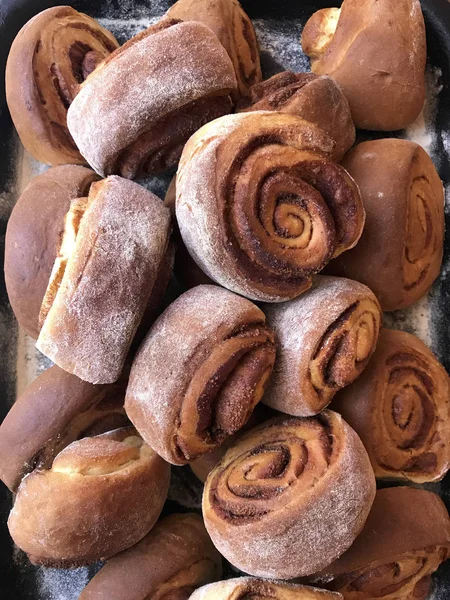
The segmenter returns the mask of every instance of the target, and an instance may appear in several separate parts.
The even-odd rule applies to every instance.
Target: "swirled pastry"
[[[302,36],[303,51],[311,57],[311,70],[318,75],[330,75],[342,88],[349,102],[356,128],[387,131],[402,129],[413,123],[423,107],[425,95],[426,35],[420,0],[345,0],[340,8],[326,8],[314,13],[305,26]]]
[[[66,218],[64,236],[41,309],[42,326],[37,343],[38,348],[61,368],[91,383],[113,383],[120,375],[131,343],[145,312],[168,248],[170,231],[170,213],[158,198],[137,184],[116,176],[112,176],[91,186],[89,197],[73,203]]]
[[[275,360],[275,345],[273,332],[266,326],[263,312],[249,301],[217,286],[198,286],[182,295],[159,317],[144,340],[133,362],[126,397],[125,406],[128,416],[148,444],[166,460],[174,464],[183,464],[213,450],[245,424],[262,396]]]
[[[347,253],[331,263],[329,271],[334,274],[351,278],[366,284],[377,295],[383,310],[390,311],[407,307],[425,295],[439,274],[442,260],[444,229],[444,198],[443,185],[429,156],[419,145],[409,141],[397,139],[382,139],[362,143],[348,154],[342,163],[359,186],[367,217],[364,231],[356,249]]]
[[[26,552],[33,563],[65,568],[79,566],[108,558],[134,545],[147,534],[157,520],[167,495],[170,473],[170,467],[147,446],[132,428],[124,428],[93,437],[84,438],[71,444],[58,454],[49,470],[36,470],[24,478],[17,492],[16,499],[8,520],[9,531],[15,543]]]
[[[14,207],[7,225],[5,245],[5,280],[10,303],[21,328],[35,340],[39,334],[39,315],[54,263],[59,251],[64,230],[64,220],[73,200],[88,195],[90,185],[99,178],[94,172],[81,166],[66,165],[52,168],[32,180],[22,193]]]
[[[366,451],[356,433],[333,411],[324,411],[320,416],[307,418],[279,417],[259,426],[240,438],[208,476],[203,497],[203,513],[206,527],[215,545],[226,559],[239,569],[256,576],[289,579],[313,574],[328,565],[348,548],[362,529],[375,496],[375,480]]]
[[[0,426],[0,478],[12,491],[16,491],[22,478],[35,468],[44,469],[50,467],[56,455],[65,447],[77,439],[90,435],[97,435],[129,424],[123,408],[126,383],[122,381],[112,385],[95,386],[81,380],[54,365],[35,379],[15,402]]]
[[[13,42],[9,55],[6,70],[6,95],[11,116],[23,144],[36,160],[53,165],[86,163],[76,146],[67,128],[67,111],[82,83],[101,61],[117,48],[118,44],[113,35],[94,20],[68,6],[58,6],[46,10],[33,17],[21,30]]]
[[[177,164],[183,147],[190,136],[204,124],[231,111],[233,105],[229,94],[236,90],[236,79],[232,63],[216,36],[207,26],[199,23],[165,19],[130,40],[110,56],[82,87],[68,113],[69,130],[87,162],[102,176],[116,174],[130,179],[165,170]]]
[[[190,600],[342,600],[342,595],[315,588],[277,581],[247,577],[241,577],[210,584],[196,591],[190,598]]]
[[[406,487],[395,487],[377,491],[373,507],[362,532],[348,551],[323,571],[315,580],[326,587],[341,592],[346,600],[425,600],[429,593],[432,573],[450,556],[450,522],[447,510],[439,496],[428,491]]]
[[[335,144],[320,128],[293,115],[263,111],[245,113],[223,117],[205,126],[190,139],[184,150],[177,176],[176,216],[184,243],[199,266],[212,280],[235,292],[254,300],[277,302],[294,298],[311,286],[311,275],[321,270],[331,258],[356,245],[364,224],[364,211],[357,186],[345,170],[328,159]]]
[[[300,297],[286,303],[267,305],[264,309],[270,326],[274,330],[278,344],[278,351],[275,369],[263,399],[264,403],[284,413],[300,416],[310,416],[318,413],[330,402],[337,391],[353,382],[365,368],[374,350],[378,337],[382,316],[379,304],[373,293],[365,285],[343,278],[318,276],[314,279],[312,288]]]
[[[446,371],[426,345],[413,335],[400,331],[382,330],[377,348],[366,370],[353,385],[339,393],[333,406],[359,434],[367,450],[377,477],[409,480],[419,483],[441,480],[450,467],[450,433],[448,427],[450,415],[450,380]]]
[[[356,133],[347,99],[334,80],[326,76],[318,76],[312,73],[295,73],[287,71],[278,74],[263,82],[255,85],[250,89],[249,97],[242,100],[238,106],[238,111],[276,111],[296,115],[317,125],[335,141],[335,147],[333,153],[333,157],[338,163],[355,142]]]
[[[256,35],[251,21],[237,0],[179,0],[167,11],[167,17],[187,21],[195,21],[205,24],[216,34],[219,40],[226,50],[234,66],[238,85],[238,91],[241,96],[246,96],[251,86],[259,82],[262,78],[258,45]]]
[[[159,522],[146,537],[133,547],[112,558],[93,578],[80,595],[79,600],[140,600],[188,600],[196,588],[219,579],[222,574],[222,558],[214,547],[206,531],[201,518],[195,514],[173,514]]]

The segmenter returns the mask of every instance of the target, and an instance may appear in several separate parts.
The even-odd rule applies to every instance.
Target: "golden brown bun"
[[[50,470],[36,470],[23,479],[16,496],[15,503],[9,517],[8,526],[14,542],[27,554],[33,563],[65,568],[79,566],[108,558],[132,546],[144,537],[156,522],[167,495],[170,475],[170,467],[145,444],[132,428],[125,428],[94,437],[90,437],[74,442],[58,454]]]
[[[245,425],[262,396],[275,360],[275,340],[272,332],[265,324],[265,317],[261,310],[249,301],[217,286],[199,286],[185,293],[172,303],[157,320],[144,340],[133,362],[126,394],[125,407],[128,416],[147,443],[166,460],[173,464],[184,464],[213,450]]]
[[[240,570],[255,576],[288,579],[310,575],[325,567],[348,549],[363,528],[375,495],[375,480],[368,456],[359,438],[337,413],[326,410],[320,416],[307,418],[281,417],[271,420],[243,435],[208,476],[203,495],[203,513],[206,527],[215,545],[225,558]]]
[[[32,180],[25,189],[14,207],[7,225],[5,248],[5,279],[10,303],[21,328],[32,337],[36,339],[39,334],[39,313],[55,260],[60,246],[64,228],[64,218],[73,199],[86,195],[92,182],[98,179],[97,175],[89,169],[79,166],[66,165],[50,169]]]
[[[279,302],[294,298],[310,287],[312,275],[323,269],[331,258],[355,246],[362,232],[365,215],[358,188],[346,171],[329,159],[335,144],[319,127],[296,116],[277,112],[261,111],[225,116],[203,127],[186,144],[177,174],[176,216],[183,240],[189,252],[201,269],[218,284],[253,300],[271,302]]]
[[[0,478],[12,491],[16,490],[22,478],[34,468],[48,468],[57,454],[65,447],[74,441],[87,435],[95,435],[121,427],[128,423],[123,407],[125,391],[125,382],[121,381],[114,385],[96,386],[83,381],[54,365],[34,380],[16,401],[0,426]]]
[[[264,403],[281,412],[297,416],[310,416],[318,413],[326,407],[338,391],[353,382],[362,373],[375,349],[382,319],[381,309],[375,296],[365,285],[343,278],[316,276],[310,289],[298,298],[286,303],[266,305],[264,309],[270,326],[274,331],[279,346],[274,371],[263,399]]]
[[[258,44],[255,32],[251,21],[237,0],[179,0],[167,11],[167,17],[187,21],[194,21],[202,23],[209,27],[217,36],[219,40],[226,50],[234,66],[238,85],[238,91],[241,96],[246,96],[252,86],[260,81],[262,77],[261,70]]]
[[[442,182],[428,154],[418,145],[409,141],[397,139],[381,139],[360,144],[346,156],[342,164],[349,172],[359,186],[366,213],[366,225],[357,247],[339,257],[328,266],[330,273],[359,281],[367,285],[377,296],[384,311],[392,311],[407,307],[425,295],[439,274],[443,255],[444,219],[444,195]]]
[[[450,522],[448,512],[439,496],[428,491],[406,487],[394,487],[378,491],[370,514],[362,532],[348,551],[328,567],[315,579],[331,589],[340,591],[346,600],[423,600],[428,596],[431,580],[431,575],[450,555]]]
[[[259,579],[248,577],[242,577],[210,584],[196,591],[190,598],[190,600],[342,600],[342,595],[311,587],[278,581],[263,579]]]
[[[356,382],[338,394],[332,406],[357,432],[365,445],[377,477],[410,480],[418,483],[440,481],[450,468],[450,433],[448,424],[450,417],[450,379],[444,368],[424,343],[415,336],[401,331],[382,330],[376,350],[367,368]]]
[[[232,105],[230,93],[237,88],[233,66],[226,52],[213,32],[203,24],[191,22],[182,23],[173,19],[165,19],[132,39],[110,56],[84,84],[68,112],[68,127],[82,154],[93,168],[103,176],[117,174],[130,179],[165,170],[177,164],[183,147],[189,137],[205,123],[231,111]]]
[[[159,600],[187,600],[196,588],[221,578],[222,572],[222,558],[214,547],[206,531],[201,516],[190,514],[174,514],[162,520],[135,546],[112,558],[94,577],[80,595],[79,600],[138,600],[144,599]]]
[[[296,115],[317,125],[335,141],[335,147],[333,153],[333,159],[339,162],[355,142],[356,133],[347,99],[335,81],[329,77],[325,76],[320,77],[311,73],[295,73],[286,71],[276,75],[269,79],[252,87],[248,98],[244,98],[238,106],[238,112],[261,110],[277,111]]]
[[[118,47],[118,43],[110,32],[103,28],[93,19],[67,6],[59,6],[43,11],[30,20],[20,31],[11,46],[6,69],[6,92],[8,105],[14,124],[25,147],[36,160],[53,165],[85,163],[68,131],[66,121],[68,107],[78,92],[80,84],[99,63]]]
[[[302,36],[303,51],[311,57],[311,67],[313,72],[319,75],[329,75],[341,86],[349,102],[354,122],[357,128],[387,131],[403,129],[413,123],[423,107],[425,96],[426,39],[424,22],[419,0],[344,0],[340,10],[335,8],[323,9],[315,13],[306,24]]]
[[[92,185],[84,214],[73,213],[74,220],[66,219],[67,244],[62,244],[61,260],[55,263],[55,267],[42,308],[45,318],[37,343],[38,348],[61,368],[91,383],[112,383],[118,379],[133,338],[142,319],[155,284],[161,262],[166,254],[170,231],[170,212],[158,198],[137,184],[119,177],[114,176]]]

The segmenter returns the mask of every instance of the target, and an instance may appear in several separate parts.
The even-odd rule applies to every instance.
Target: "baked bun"
[[[241,577],[210,584],[196,591],[190,598],[190,600],[342,600],[342,595],[311,587],[278,581],[245,577]]]
[[[238,87],[238,91],[241,96],[246,96],[253,85],[261,81],[262,77],[258,44],[252,22],[237,0],[178,0],[169,10],[166,16],[170,18],[179,19],[183,21],[194,21],[202,23],[209,27],[217,36],[219,40],[226,50],[234,66]]]
[[[343,278],[316,276],[312,288],[300,297],[286,303],[267,305],[264,309],[270,327],[274,330],[278,345],[277,358],[273,376],[269,382],[263,401],[267,405],[286,414],[298,416],[309,416],[319,413],[329,404],[336,392],[352,383],[366,367],[375,349],[382,320],[381,309],[375,296],[365,285]]]
[[[318,584],[341,592],[346,600],[425,600],[430,590],[431,575],[450,555],[450,522],[447,510],[439,496],[428,491],[406,487],[394,487],[378,491],[366,524],[362,532],[347,552],[325,569],[316,579]]]
[[[294,298],[310,287],[312,275],[324,268],[331,258],[356,245],[364,225],[364,210],[357,186],[344,169],[329,159],[335,143],[317,126],[296,116],[275,112],[262,111],[225,116],[203,127],[186,144],[177,174],[176,216],[183,240],[189,252],[201,269],[215,282],[237,293],[256,301],[279,302]]]
[[[450,379],[446,371],[426,345],[417,337],[405,332],[383,329],[375,352],[366,370],[356,382],[337,395],[333,406],[356,431],[361,438],[367,450],[377,477],[382,478],[408,480],[419,483],[441,480],[450,468],[450,433],[448,425],[450,418]]]
[[[73,203],[66,219],[65,234],[41,310],[43,323],[36,347],[61,368],[91,383],[112,383],[118,379],[133,338],[144,314],[158,274],[160,265],[167,251],[170,231],[170,212],[157,197],[137,184],[119,177],[113,176],[91,186],[89,198]]]
[[[145,441],[166,460],[173,464],[184,464],[213,450],[245,425],[262,396],[275,360],[275,342],[273,332],[266,326],[264,313],[251,302],[217,286],[199,286],[185,293],[172,303],[156,321],[143,342],[132,364],[125,404],[127,414]]]
[[[6,96],[12,119],[24,146],[36,160],[53,165],[86,163],[76,146],[67,128],[67,110],[77,93],[81,84],[100,62],[119,46],[113,35],[94,20],[68,6],[58,6],[43,11],[34,17],[20,30],[11,47],[6,68]]]
[[[296,115],[317,125],[334,140],[335,144],[333,155],[333,159],[339,162],[355,142],[356,133],[348,102],[343,92],[333,79],[327,76],[318,76],[312,73],[296,73],[285,71],[274,76],[267,80],[252,87],[248,98],[244,98],[238,106],[238,112],[247,111],[276,111]]]
[[[53,168],[34,178],[24,190],[14,207],[7,225],[5,245],[5,280],[10,303],[21,328],[35,340],[39,334],[39,314],[52,269],[60,247],[64,229],[64,218],[69,209],[72,200],[87,195],[91,183],[99,179],[97,175],[89,169],[79,166],[67,165]]]
[[[368,456],[359,438],[337,413],[327,410],[317,417],[303,418],[281,417],[271,420],[243,435],[208,476],[203,494],[203,513],[206,527],[216,547],[232,565],[251,575],[287,579],[310,575],[325,567],[348,549],[363,528],[375,495],[375,480]]]
[[[174,514],[160,521],[145,538],[133,547],[112,558],[94,577],[80,595],[78,600],[140,600],[144,598],[150,600],[188,600],[196,588],[217,580],[222,576],[222,558],[214,547],[206,531],[201,516],[190,514]]]
[[[328,267],[330,273],[359,281],[367,285],[377,296],[384,311],[392,311],[407,307],[425,295],[439,274],[443,256],[444,222],[444,194],[442,182],[428,154],[416,143],[399,139],[381,139],[361,143],[344,158],[343,165],[359,186],[366,213],[366,224],[357,248],[341,256]]]
[[[425,101],[425,69],[427,53],[424,21],[419,0],[344,0],[340,9],[326,8],[314,13],[303,29],[302,40],[303,51],[311,58],[311,70],[318,75],[329,75],[341,86],[349,102],[354,122],[357,128],[386,131],[399,130],[412,124],[420,113]]]
[[[35,468],[44,469],[49,467],[58,453],[65,447],[74,441],[87,435],[97,435],[129,424],[123,408],[125,392],[125,382],[121,381],[113,385],[95,386],[81,380],[54,365],[35,379],[15,402],[0,426],[0,478],[12,491],[16,490],[22,478]]]
[[[183,23],[173,19],[165,19],[130,40],[103,63],[83,86],[68,112],[69,129],[83,156],[94,169],[103,176],[117,174],[130,179],[165,170],[177,164],[184,144],[195,131],[207,122],[232,111],[230,93],[236,89],[236,79],[231,61],[215,35],[205,24],[190,22]]]
[[[106,559],[134,545],[148,533],[158,518],[167,495],[170,475],[170,467],[147,446],[132,428],[123,428],[94,437],[90,437],[74,442],[58,454],[49,470],[36,470],[24,478],[19,488],[8,521],[11,536],[19,548],[26,552],[33,563],[63,568],[75,567]]]

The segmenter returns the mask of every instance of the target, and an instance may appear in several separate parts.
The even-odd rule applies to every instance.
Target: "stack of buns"
[[[386,137],[354,146],[357,128],[391,131],[412,124],[423,106],[426,44],[419,0],[344,0],[341,8],[315,12],[303,30],[302,48],[311,57],[313,73],[282,72],[263,82],[254,27],[237,0],[179,0],[159,22],[119,47],[113,36],[89,17],[64,6],[43,11],[23,27],[12,46],[6,74],[8,105],[26,150],[52,168],[30,182],[13,209],[6,234],[5,277],[9,299],[19,324],[54,365],[38,377],[20,396],[0,427],[0,477],[16,497],[7,523],[14,542],[36,564],[67,569],[106,560],[79,599],[234,600],[242,598],[292,600],[425,600],[431,575],[450,554],[450,518],[439,496],[425,490],[396,487],[377,491],[377,479],[423,483],[441,480],[450,468],[450,378],[424,342],[409,334],[382,328],[382,312],[408,307],[426,294],[441,271],[445,210],[442,183],[429,155],[414,142]],[[172,514],[158,521],[168,494],[171,466],[189,465],[204,483],[202,514]],[[164,202],[133,180],[179,166]],[[183,292],[169,304],[166,289],[172,276],[182,283]],[[243,576],[222,582],[222,556]]]

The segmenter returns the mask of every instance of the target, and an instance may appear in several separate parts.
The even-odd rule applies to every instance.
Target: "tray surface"
[[[445,185],[447,233],[450,231],[450,4],[445,0],[422,0],[428,37],[427,100],[423,114],[410,129],[392,134],[416,141],[430,153]],[[58,3],[47,0],[0,0],[0,260],[3,265],[5,232],[8,217],[16,200],[31,178],[46,169],[24,152],[12,125],[6,106],[4,92],[4,67],[11,42],[22,25],[37,12]],[[24,554],[13,547],[6,525],[12,498],[6,487],[0,484],[0,600],[75,600],[98,566],[69,571],[31,567]],[[308,0],[240,0],[244,8],[253,20],[260,44],[264,78],[283,70],[309,71],[309,60],[302,53],[299,41],[303,24],[315,10],[340,3]],[[446,238],[442,273],[428,297],[409,309],[385,316],[385,325],[414,333],[429,345],[450,372],[450,280],[450,234]],[[49,363],[35,350],[33,341],[19,331],[8,302],[3,276],[0,281],[0,422],[15,398]],[[113,32],[121,44],[160,18],[174,1],[168,0],[73,0],[65,3],[92,16]],[[202,487],[187,467],[179,468],[173,467],[170,493],[164,512],[198,510]],[[430,600],[450,600],[450,560],[436,573]],[[443,482],[423,486],[440,494],[450,510],[450,474]],[[170,176],[146,180],[144,184],[160,196],[164,195]],[[367,132],[359,132],[359,141],[375,137]],[[391,137],[388,133],[376,137]]]

